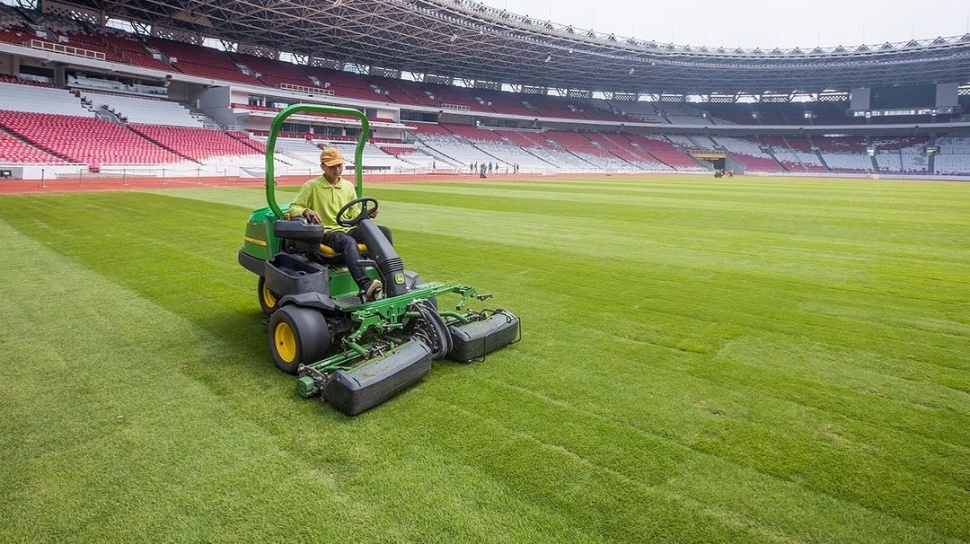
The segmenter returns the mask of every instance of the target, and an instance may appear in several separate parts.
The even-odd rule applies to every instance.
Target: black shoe
[[[377,296],[381,291],[383,286],[382,282],[379,280],[373,280],[368,286],[365,291],[364,298],[365,301],[371,301],[376,300]]]

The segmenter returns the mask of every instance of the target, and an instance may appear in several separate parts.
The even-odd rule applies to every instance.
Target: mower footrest
[[[466,363],[476,360],[482,360],[486,354],[501,348],[515,341],[519,338],[520,323],[518,317],[501,309],[486,319],[449,327],[453,342],[453,347],[447,356],[453,360]]]
[[[419,381],[431,368],[431,350],[424,342],[412,340],[383,356],[369,360],[349,370],[337,370],[326,385],[324,396],[327,402],[347,415],[355,415],[382,403]]]

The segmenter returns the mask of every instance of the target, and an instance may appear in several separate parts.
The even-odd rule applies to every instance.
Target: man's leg
[[[362,238],[360,229],[354,228],[347,233],[352,237],[359,243],[366,243]],[[388,227],[380,225],[377,226],[390,243],[393,245],[393,239],[391,231]]]
[[[364,271],[363,267],[359,264],[360,256],[356,240],[350,236],[340,231],[331,231],[324,234],[322,243],[329,246],[337,252],[342,254],[345,263],[352,278],[361,290],[365,290],[370,286],[371,281]]]
[[[365,292],[365,298],[372,301],[377,295],[377,293],[383,288],[383,284],[380,279],[367,283],[366,287],[361,287]],[[362,236],[362,231],[357,228],[353,228],[347,233],[355,242],[353,251],[357,251],[356,243],[366,243]],[[393,241],[391,232],[389,228],[382,226],[377,226],[390,243],[393,245]],[[358,285],[361,285],[358,281]]]

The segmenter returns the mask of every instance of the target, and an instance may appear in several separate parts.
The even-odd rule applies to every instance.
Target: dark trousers
[[[329,231],[324,234],[322,243],[330,247],[338,253],[342,254],[345,263],[351,276],[360,289],[364,290],[370,284],[370,280],[360,263],[361,256],[358,247],[358,243],[364,243],[357,228],[353,228],[346,233],[339,231]],[[390,229],[384,226],[377,226],[389,241],[393,244],[392,235]]]

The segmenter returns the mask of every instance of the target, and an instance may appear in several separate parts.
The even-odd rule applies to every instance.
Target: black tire
[[[268,332],[271,353],[278,368],[286,373],[296,375],[300,365],[313,363],[325,358],[331,346],[331,334],[324,315],[317,310],[291,305],[287,305],[276,310],[270,317]]]
[[[453,348],[453,341],[449,330],[444,320],[437,312],[436,308],[431,305],[430,301],[418,301],[413,303],[415,307],[421,315],[420,320],[415,325],[421,328],[422,336],[431,351],[432,360],[439,360],[446,356]]]
[[[264,314],[271,315],[277,308],[279,300],[278,296],[267,288],[265,284],[265,278],[260,275],[257,287],[257,297],[259,301],[260,307]]]

